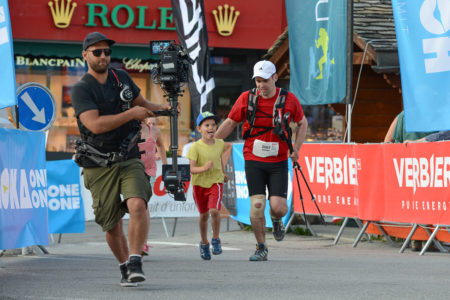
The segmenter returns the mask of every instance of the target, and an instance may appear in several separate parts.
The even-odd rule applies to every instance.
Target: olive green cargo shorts
[[[90,190],[93,200],[92,206],[94,210],[95,220],[102,228],[105,231],[111,230],[121,219],[128,211],[126,204],[127,199],[135,197],[144,199],[146,204],[152,195],[149,177],[145,172],[145,168],[143,163],[140,159],[137,158],[113,164],[110,168],[103,167],[93,168],[83,168],[85,187]]]

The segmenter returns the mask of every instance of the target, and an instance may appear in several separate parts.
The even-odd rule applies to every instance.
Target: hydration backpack
[[[257,89],[253,88],[249,93],[247,107],[246,120],[243,126],[243,139],[245,139],[259,136],[270,131],[270,130],[274,129],[274,126],[266,127],[268,126],[254,126],[255,121],[258,103],[259,97],[257,94]],[[282,115],[284,115],[285,104],[288,91],[280,88],[277,99],[274,104],[273,110],[273,114],[271,115],[261,111],[260,112],[266,116],[257,116],[263,118],[270,118],[275,119],[277,115],[279,110],[282,110]],[[251,134],[253,128],[264,129],[254,134]]]

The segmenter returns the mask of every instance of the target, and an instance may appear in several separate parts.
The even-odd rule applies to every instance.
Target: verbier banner
[[[409,132],[413,131],[424,132],[450,129],[450,42],[450,0],[442,0],[409,1],[401,0],[392,0],[392,4],[394,16],[399,55],[406,130]]]
[[[189,88],[191,100],[192,113],[195,120],[200,112],[209,111],[215,113],[215,105],[213,91],[215,85],[210,65],[210,55],[208,47],[208,36],[205,19],[203,0],[171,0],[174,19],[176,25],[177,35],[179,42],[187,51],[189,55],[195,62],[191,67],[191,71],[189,77]]]
[[[17,104],[15,72],[14,60],[13,43],[9,10],[7,0],[0,0],[0,65],[2,69],[0,73],[0,109],[7,107],[12,106]]]
[[[341,102],[346,98],[347,46],[347,0],[286,0],[286,11],[288,23],[289,39],[290,71],[290,89],[300,100],[303,105],[315,105]]]

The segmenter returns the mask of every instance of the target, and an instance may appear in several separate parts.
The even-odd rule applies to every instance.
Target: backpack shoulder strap
[[[254,88],[249,91],[247,106],[246,119],[250,127],[248,130],[243,133],[243,139],[245,139],[249,138],[254,127],[254,122],[255,120],[257,107],[258,103],[259,95],[257,95],[257,90],[258,89]]]
[[[257,95],[257,90],[258,89],[254,88],[249,91],[247,106],[246,118],[249,123],[252,124],[253,124],[256,113],[257,106],[258,102],[259,95]]]
[[[281,109],[281,115],[284,115],[285,111],[285,107],[286,99],[288,92],[287,90],[280,88],[278,97],[277,98],[274,104],[273,111],[273,113],[274,121],[278,113],[278,110]]]

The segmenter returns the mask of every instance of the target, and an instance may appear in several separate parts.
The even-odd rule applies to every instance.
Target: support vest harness
[[[278,111],[281,110],[281,114],[284,115],[285,106],[286,98],[288,93],[289,92],[281,88],[280,89],[277,98],[274,104],[273,111],[273,115],[270,115],[258,109],[258,101],[260,96],[257,93],[257,89],[253,88],[249,93],[247,107],[246,120],[243,126],[243,139],[246,139],[259,136],[264,134],[274,129],[275,127],[274,121],[278,114]],[[273,126],[256,126],[254,125],[256,117],[261,118],[272,118]],[[252,130],[255,129],[264,129],[256,133],[252,134]],[[261,112],[265,116],[256,116],[257,111]]]

